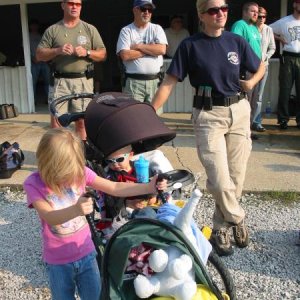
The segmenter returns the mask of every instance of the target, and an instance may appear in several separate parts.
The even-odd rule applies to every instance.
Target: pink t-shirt
[[[91,234],[85,216],[80,216],[62,224],[53,226],[48,224],[43,220],[41,218],[43,245],[43,260],[50,264],[64,264],[76,261],[92,252],[95,248],[91,238]],[[65,189],[62,196],[58,196],[51,191],[43,182],[38,172],[33,173],[24,181],[24,186],[27,196],[27,203],[29,208],[33,208],[32,203],[39,200],[43,200],[48,202],[52,206],[54,210],[65,208],[75,204],[80,196],[85,192],[85,186],[89,186],[95,179],[96,175],[93,171],[86,167],[85,185],[78,189],[70,188]]]

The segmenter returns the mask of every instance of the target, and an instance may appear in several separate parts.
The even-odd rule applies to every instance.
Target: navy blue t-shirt
[[[246,70],[252,73],[256,72],[260,64],[260,60],[244,38],[231,32],[224,31],[219,37],[210,37],[203,33],[198,33],[186,39],[180,45],[166,73],[177,77],[178,81],[183,81],[186,76],[189,75],[189,79],[192,86],[196,88],[200,86],[211,86],[214,94],[226,97],[234,95],[241,91],[239,82],[241,70]]]

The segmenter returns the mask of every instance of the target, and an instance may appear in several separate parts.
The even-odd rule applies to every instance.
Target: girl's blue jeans
[[[100,296],[101,288],[101,283],[100,274],[96,259],[96,252],[92,252],[92,253],[75,262],[61,265],[46,264],[50,283],[50,288],[53,300],[75,300],[75,291],[77,290],[81,300],[99,300]]]

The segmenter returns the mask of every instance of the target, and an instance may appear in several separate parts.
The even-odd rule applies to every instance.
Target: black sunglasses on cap
[[[203,12],[203,14],[206,13],[212,16],[215,15],[216,15],[220,12],[218,11],[222,11],[223,13],[227,13],[229,9],[228,5],[226,4],[224,5],[223,5],[219,7],[212,7]]]

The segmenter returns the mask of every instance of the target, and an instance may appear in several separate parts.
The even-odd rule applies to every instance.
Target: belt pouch
[[[212,98],[211,91],[212,91],[211,87],[207,86],[206,85],[204,92],[204,104],[203,106],[204,110],[212,110],[213,103],[212,102]]]
[[[194,107],[198,109],[202,109],[203,105],[203,97],[201,96],[195,95],[193,101],[193,107]]]
[[[87,79],[93,78],[94,74],[94,66],[93,64],[89,64],[87,67],[87,71],[86,69],[85,73]]]

